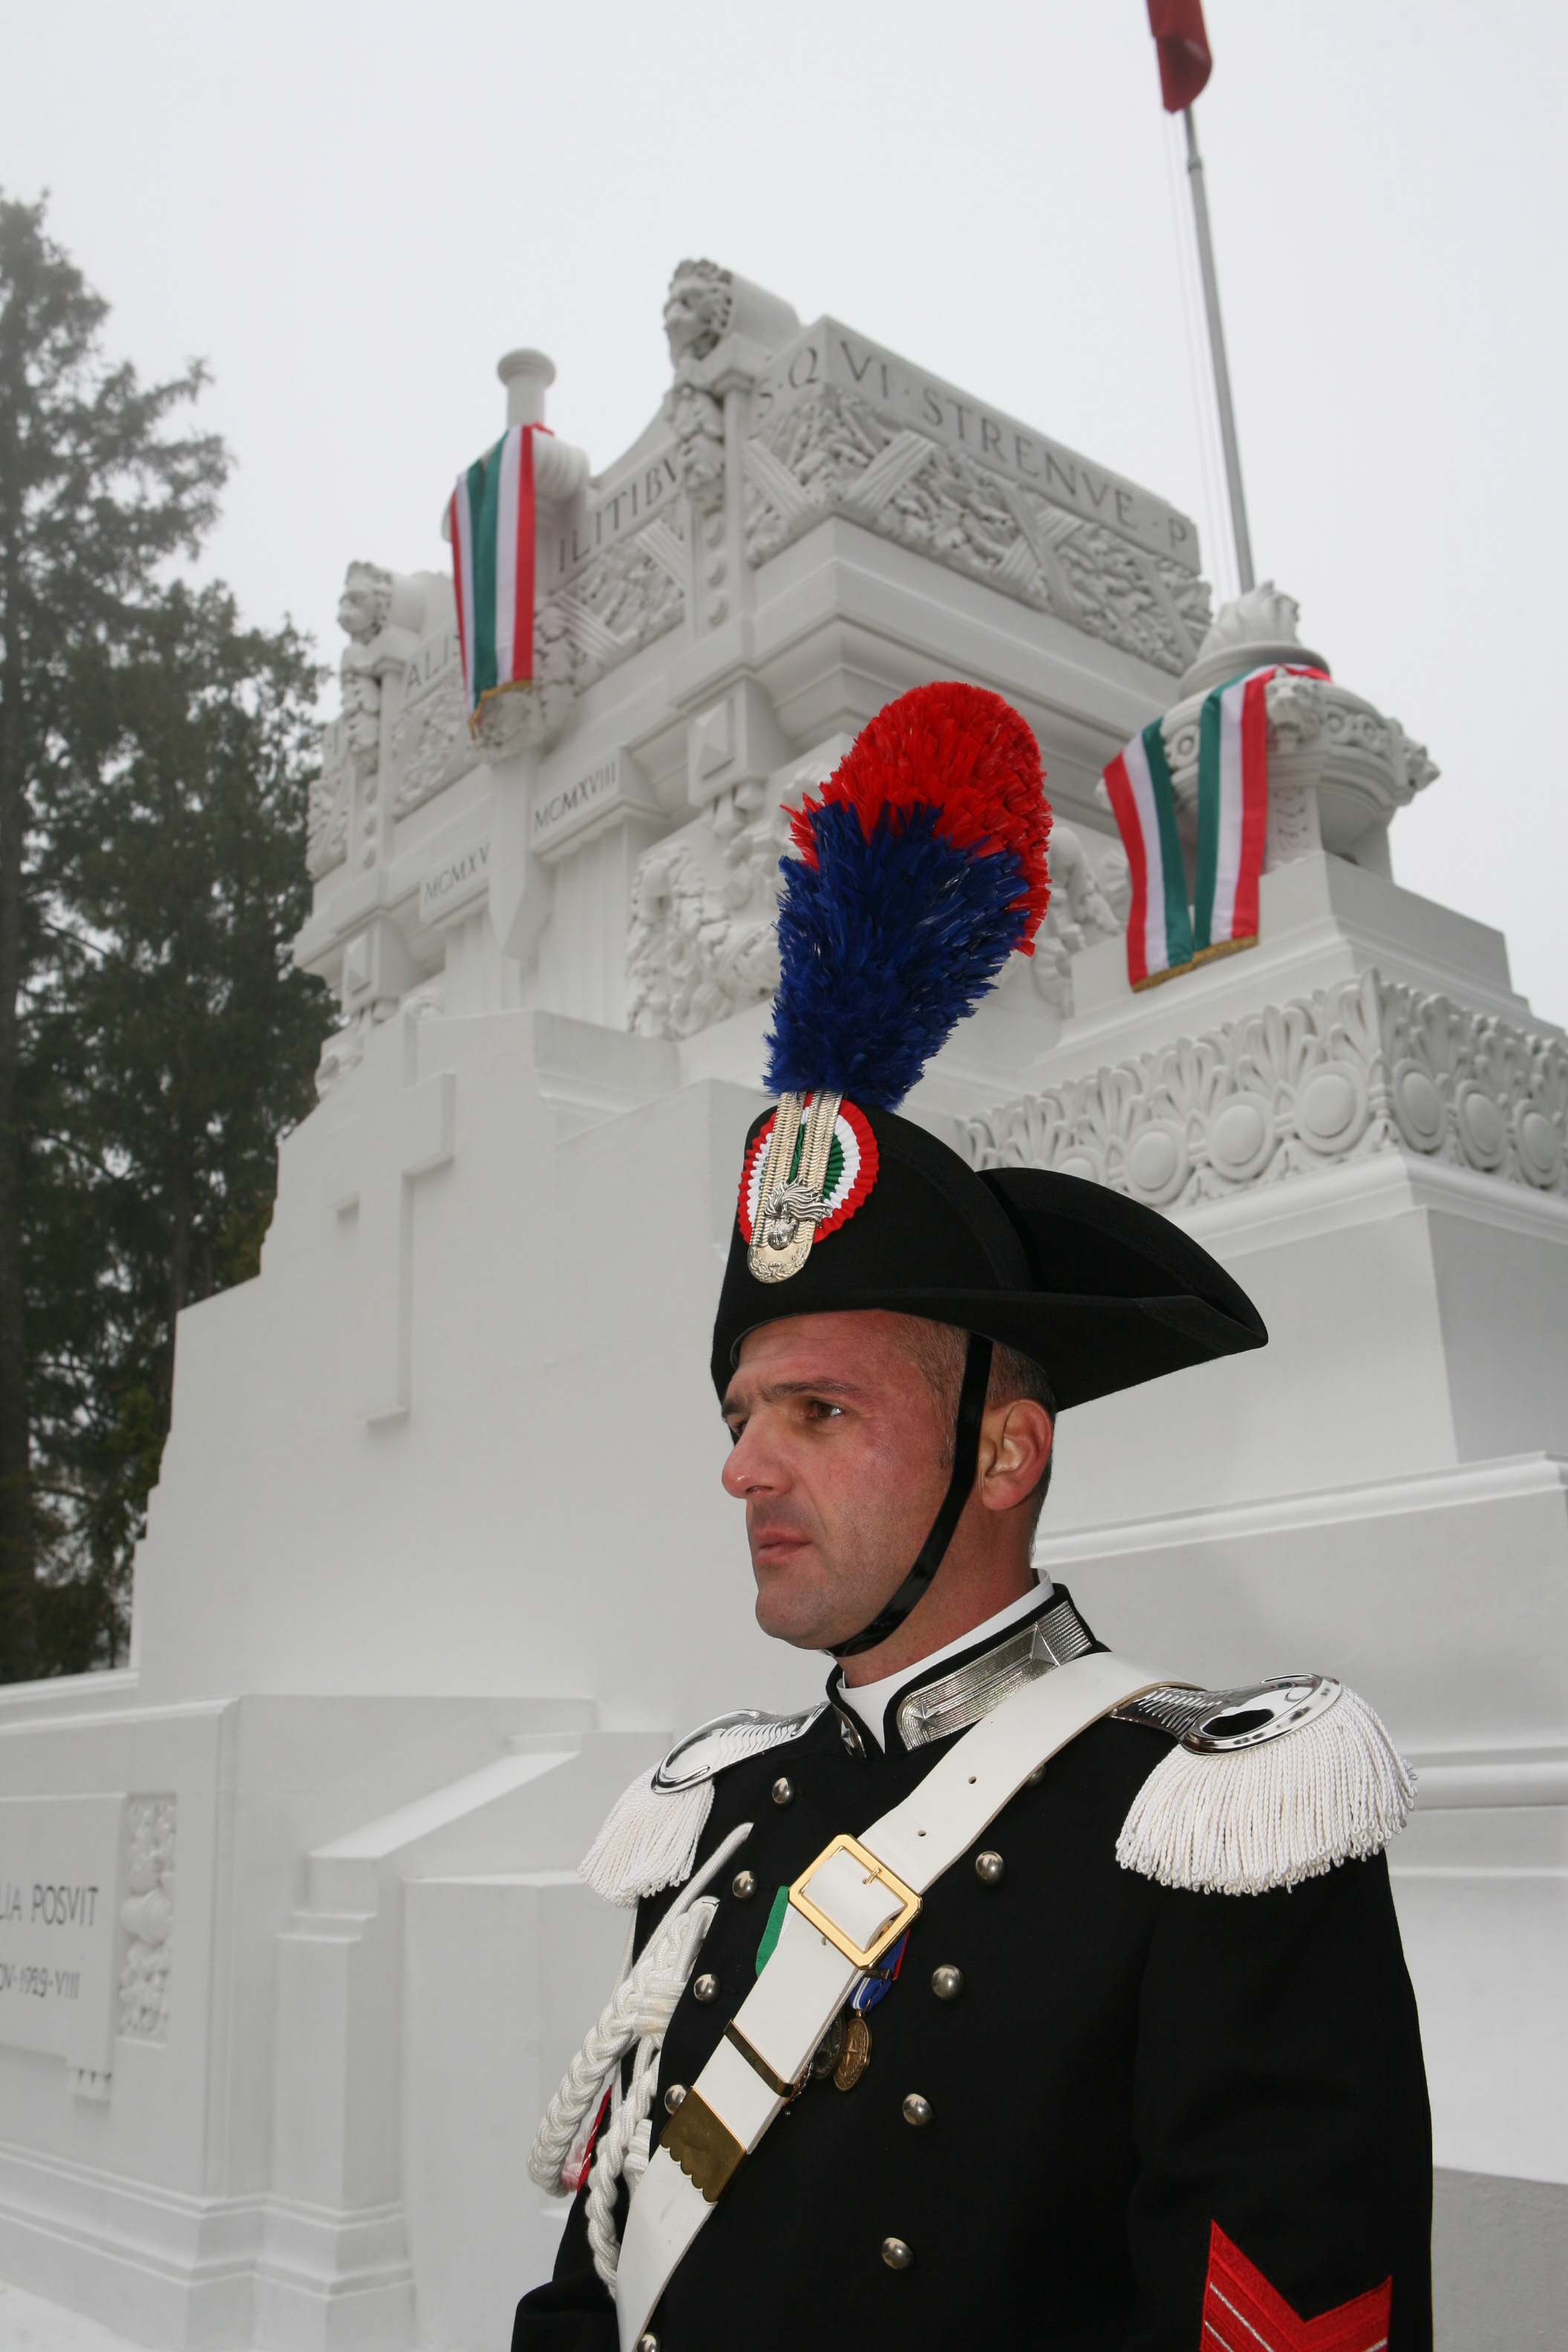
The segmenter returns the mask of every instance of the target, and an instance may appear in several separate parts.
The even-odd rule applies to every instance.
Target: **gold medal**
[[[847,2019],[842,2048],[834,2070],[833,2078],[836,2087],[843,2093],[852,2089],[863,2074],[869,2061],[871,2043],[870,2031],[864,2018],[852,2011]]]

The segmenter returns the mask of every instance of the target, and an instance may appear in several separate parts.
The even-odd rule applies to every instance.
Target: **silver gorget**
[[[910,1693],[897,1704],[893,1721],[907,1750],[942,1739],[983,1718],[1024,1685],[1090,1651],[1094,1641],[1069,1600],[1063,1595],[1039,1617],[983,1654]]]

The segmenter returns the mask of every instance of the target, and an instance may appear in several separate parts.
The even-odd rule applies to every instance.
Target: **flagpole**
[[[1187,161],[1204,289],[1240,591],[1245,593],[1254,587],[1253,564],[1205,192],[1205,175],[1191,105],[1183,109],[1187,151]]]

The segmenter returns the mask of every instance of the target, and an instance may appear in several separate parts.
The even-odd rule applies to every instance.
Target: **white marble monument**
[[[1501,937],[1394,885],[1390,823],[1436,771],[1394,720],[1342,684],[1279,677],[1269,689],[1270,813],[1259,946],[1134,996],[1125,975],[1126,866],[1097,779],[1124,739],[1161,713],[1179,801],[1192,804],[1201,692],[1258,659],[1300,653],[1291,600],[1263,589],[1212,621],[1194,526],[1163,501],[858,335],[702,262],[678,270],[667,307],[670,392],[637,442],[597,475],[563,433],[540,465],[536,680],[465,725],[451,586],[433,527],[426,570],[349,567],[342,691],[310,816],[315,907],[295,951],[341,998],[314,1115],[287,1140],[260,1278],[182,1317],[173,1433],[138,1565],[132,1664],[119,1673],[0,1693],[0,2275],[164,2348],[491,2352],[560,2227],[523,2170],[538,2110],[613,1970],[625,1925],[574,1874],[610,1800],[672,1735],[720,1708],[809,1699],[824,1670],[755,1633],[742,1530],[724,1498],[706,1347],[774,975],[773,902],[787,813],[885,699],[947,675],[1004,692],[1037,729],[1058,818],[1047,932],[936,1063],[909,1108],[977,1160],[1070,1168],[1166,1209],[1236,1269],[1269,1321],[1271,1348],[1068,1415],[1039,1554],[1105,1635],[1173,1674],[1215,1683],[1308,1664],[1344,1675],[1379,1707],[1421,1773],[1420,1809],[1393,1863],[1427,2044],[1437,2137],[1440,2343],[1551,2342],[1568,2176],[1568,1045],[1511,990]],[[500,362],[510,420],[541,419],[551,362],[521,351]]]

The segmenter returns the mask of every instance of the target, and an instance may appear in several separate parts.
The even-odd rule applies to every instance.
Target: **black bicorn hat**
[[[746,1332],[773,1319],[821,1312],[883,1309],[947,1323],[1040,1362],[1063,1408],[1268,1341],[1252,1301],[1205,1250],[1159,1213],[1092,1181],[1051,1171],[1007,1167],[982,1171],[893,1108],[955,1024],[986,991],[1014,949],[1029,950],[1047,899],[1047,847],[1050,819],[1035,739],[1023,719],[996,695],[945,682],[909,692],[877,714],[823,791],[795,819],[780,911],[781,981],[775,998],[768,1076],[781,1100],[751,1127],[713,1339],[711,1375],[722,1399]]]
[[[751,1265],[756,1214],[742,1195],[731,1239],[713,1333],[711,1376],[722,1400],[745,1333],[772,1319],[826,1312],[883,1309],[952,1325],[1016,1350],[1042,1365],[1062,1410],[1200,1363],[1267,1344],[1266,1326],[1247,1296],[1205,1249],[1157,1212],[1085,1179],[1046,1170],[1005,1167],[978,1172],[930,1132],[889,1111],[841,1103],[836,1125],[865,1127],[875,1147],[874,1175],[842,1223],[816,1228],[799,1270],[779,1281],[760,1279]],[[765,1113],[749,1133],[745,1179],[753,1198],[777,1114]]]

